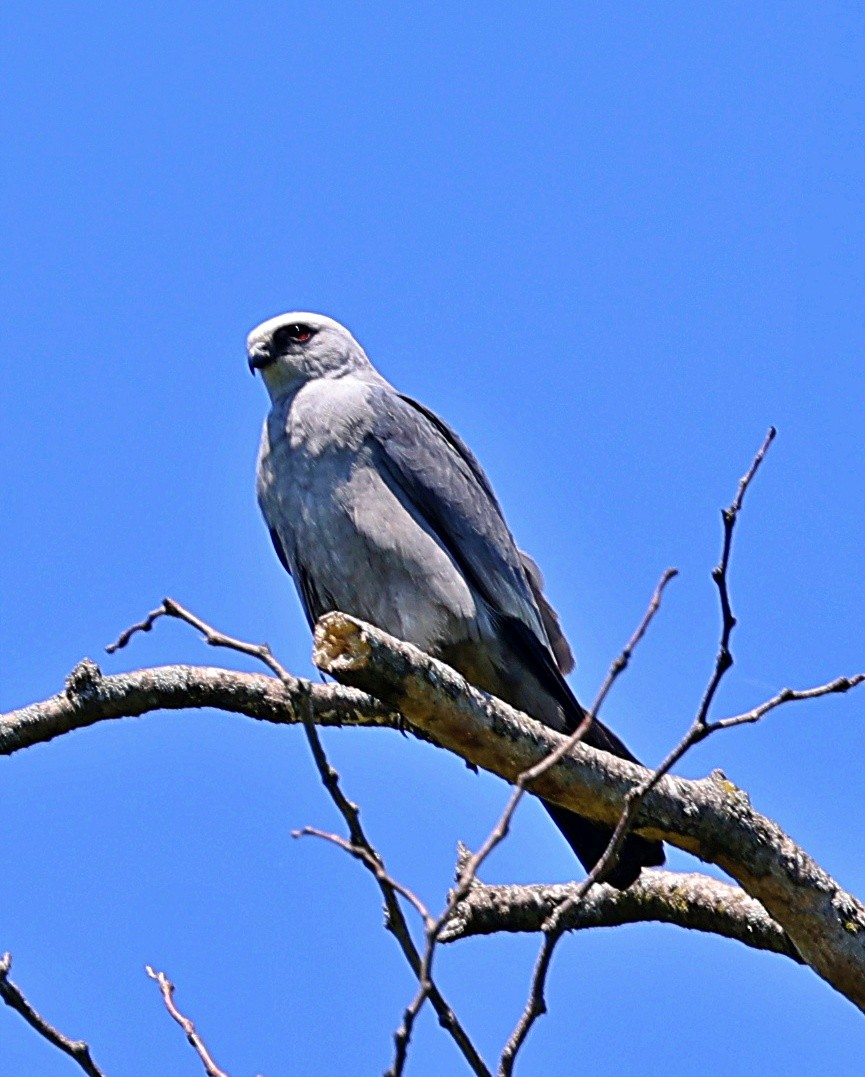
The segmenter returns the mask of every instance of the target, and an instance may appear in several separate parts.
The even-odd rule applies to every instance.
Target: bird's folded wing
[[[376,417],[372,437],[373,461],[398,495],[414,508],[450,555],[475,593],[482,598],[493,614],[519,620],[543,645],[547,643],[545,631],[517,550],[491,486],[470,450],[440,418],[417,402],[383,387],[373,401]]]

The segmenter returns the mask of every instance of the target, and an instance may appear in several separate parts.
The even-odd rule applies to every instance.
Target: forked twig
[[[347,824],[353,849],[349,850],[375,877],[385,901],[386,927],[395,937],[419,983],[419,991],[424,999],[428,997],[443,1028],[447,1030],[474,1073],[480,1077],[489,1077],[490,1071],[440,990],[432,979],[430,965],[420,953],[413,939],[397,895],[406,892],[406,888],[396,889],[384,867],[382,857],[368,839],[360,823],[359,807],[346,798],[339,783],[339,776],[327,759],[315,726],[309,720],[304,726],[313,756],[324,785]],[[388,1072],[396,1077],[403,1072],[411,1025],[403,1042],[398,1031],[395,1035],[396,1051],[394,1064]],[[424,908],[420,899],[413,895],[410,901],[417,910]],[[428,912],[423,921],[428,924]]]
[[[394,1036],[396,1048],[394,1063],[386,1077],[398,1077],[402,1072],[414,1023],[427,997],[435,950],[445,927],[458,905],[465,899],[476,879],[479,869],[491,853],[506,837],[518,805],[535,780],[552,767],[586,735],[600,707],[618,676],[627,668],[634,649],[643,637],[659,608],[664,590],[677,573],[677,569],[667,569],[659,582],[641,622],[612,666],[593,706],[567,740],[555,750],[518,776],[512,792],[498,821],[477,851],[462,858],[458,866],[457,885],[450,893],[444,910],[434,922],[426,924],[426,942],[417,993],[405,1010],[402,1023]]]
[[[770,426],[762,444],[755,455],[747,472],[740,479],[736,495],[730,506],[721,511],[724,531],[720,562],[712,571],[712,578],[718,590],[722,616],[722,627],[715,667],[708,683],[695,719],[695,725],[705,724],[710,708],[723,677],[733,664],[733,658],[730,649],[730,639],[737,622],[732,610],[729,596],[728,575],[734,529],[747,492],[777,432],[775,426]]]
[[[724,726],[720,723],[708,724],[708,713],[724,675],[734,664],[729,642],[736,623],[729,596],[728,575],[734,529],[747,491],[776,435],[776,428],[770,427],[750,466],[739,482],[736,494],[730,506],[722,511],[724,533],[720,561],[711,574],[718,589],[722,618],[719,647],[714,667],[694,720],[685,735],[651,775],[632,789],[626,797],[625,807],[604,853],[574,893],[551,914],[543,928],[544,936],[533,972],[529,995],[524,1009],[501,1055],[499,1073],[504,1077],[511,1075],[517,1054],[537,1018],[546,1012],[545,987],[553,952],[564,932],[563,921],[569,909],[579,902],[596,882],[601,881],[614,865],[621,847],[645,797],[691,747]],[[803,698],[826,693],[818,689]],[[779,699],[761,712],[781,704]],[[605,696],[606,683],[599,696]],[[787,699],[798,698],[790,694]],[[731,720],[728,724],[741,724]]]
[[[516,1056],[536,1019],[546,1013],[545,985],[554,950],[565,929],[561,925],[560,910],[566,910],[581,900],[595,882],[601,879],[614,865],[627,829],[624,813],[603,855],[573,896],[556,909],[543,928],[544,938],[534,967],[530,992],[524,1009],[501,1054],[498,1073],[505,1076],[512,1072]],[[677,574],[678,570],[670,568],[662,575],[642,619],[620,654],[612,663],[591,709],[574,735],[578,739],[583,735],[600,710],[615,682],[628,665],[634,650],[645,635],[660,606],[665,587]],[[541,762],[546,763],[547,759],[560,758],[562,753],[554,753]]]
[[[449,1033],[471,1069],[478,1077],[490,1077],[490,1071],[440,990],[423,971],[423,959],[412,937],[399,900],[402,895],[423,917],[423,904],[418,897],[388,874],[380,854],[367,837],[361,825],[359,807],[346,797],[340,785],[339,775],[328,760],[313,720],[311,710],[303,724],[314,762],[324,786],[348,827],[350,841],[314,828],[306,828],[295,832],[294,836],[314,835],[338,845],[361,862],[376,879],[384,899],[387,929],[393,934],[414,974],[426,985],[424,998],[429,997],[440,1023]],[[209,645],[231,649],[260,660],[282,681],[298,689],[302,682],[292,676],[275,657],[267,643],[255,644],[232,637],[218,631],[169,597],[141,622],[127,628],[108,649],[114,651],[126,645],[136,632],[150,630],[157,619],[167,616],[179,619],[201,632]]]
[[[113,653],[127,645],[137,632],[149,632],[158,619],[165,616],[179,619],[199,631],[209,645],[233,650],[261,661],[282,681],[294,685],[297,680],[276,659],[267,643],[255,644],[229,636],[217,630],[199,618],[173,599],[166,597],[158,608],[150,612],[146,618],[124,630],[116,640],[105,648],[108,653]]]

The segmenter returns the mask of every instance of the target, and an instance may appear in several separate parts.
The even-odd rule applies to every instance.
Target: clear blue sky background
[[[488,468],[518,540],[540,560],[580,660],[573,684],[588,699],[636,622],[663,567],[681,568],[661,618],[608,705],[607,716],[647,762],[657,762],[686,727],[712,665],[719,621],[709,572],[719,552],[719,513],[771,422],[780,434],[741,519],[732,574],[737,664],[720,697],[718,714],[748,707],[786,685],[805,686],[865,667],[863,380],[864,11],[859,3],[467,4],[21,4],[4,7],[0,179],[2,186],[2,703],[7,709],[53,693],[84,654],[110,672],[152,663],[224,661],[181,626],[165,625],[113,658],[101,648],[168,593],[228,632],[269,643],[295,672],[311,673],[309,634],[256,511],[252,474],[266,394],[247,374],[242,342],[250,326],[287,308],[322,310],[349,324],[389,379],[448,418]],[[221,1064],[234,1075],[380,1073],[413,982],[381,922],[378,893],[360,868],[332,847],[289,838],[294,826],[338,826],[297,732],[215,713],[183,713],[106,724],[2,761],[0,948],[14,952],[14,976],[61,1029],[87,1040],[110,1075],[197,1074],[201,1069],[143,973],[145,961],[166,969]],[[569,937],[550,977],[550,1009],[525,1050],[522,1073],[860,1073],[865,1045],[861,1016],[809,971],[731,943],[653,925]],[[719,766],[848,887],[865,894],[861,830],[865,696],[801,705],[701,746],[680,767],[693,777]],[[390,733],[332,732],[325,742],[393,871],[437,906],[451,877],[456,840],[479,843],[500,811],[507,789],[443,753]],[[524,1000],[536,939],[475,940],[441,955],[440,980],[485,1054],[496,1058]],[[488,881],[567,880],[576,870],[568,850],[536,804],[527,804],[508,843],[484,871]],[[77,1073],[7,1010],[0,1011],[0,1072],[18,1077]],[[461,1060],[427,1013],[411,1055],[414,1077],[463,1072]]]

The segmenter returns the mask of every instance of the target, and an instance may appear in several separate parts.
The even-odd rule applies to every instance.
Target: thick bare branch
[[[476,883],[456,908],[441,936],[441,942],[448,943],[467,937],[504,932],[539,932],[555,910],[569,902],[569,908],[560,925],[564,931],[617,926],[628,923],[647,922],[668,923],[733,939],[755,949],[778,953],[802,964],[802,959],[781,927],[769,917],[762,905],[749,896],[740,888],[700,873],[685,874],[646,868],[637,881],[624,892],[600,882],[577,902],[568,901],[577,893],[578,885],[490,885]]]
[[[861,1009],[865,1010],[865,907],[818,866],[777,824],[753,810],[747,796],[718,771],[699,782],[665,776],[647,795],[634,822],[634,829],[651,838],[664,840],[722,868],[765,908],[789,935],[799,953],[813,969]],[[411,725],[425,730],[437,743],[511,781],[562,743],[565,738],[467,684],[457,673],[418,650],[343,614],[329,614],[317,625],[315,656],[320,667],[351,686],[362,687],[405,716]],[[652,777],[650,771],[580,744],[537,780],[532,788],[541,796],[590,818],[616,826],[630,790]]]
[[[470,761],[512,781],[565,739],[470,686],[455,672],[416,650],[345,616],[333,614],[318,629],[317,654],[323,667],[358,686],[364,684],[382,697],[382,704],[352,687],[297,682],[296,692],[267,676],[196,667],[166,667],[103,678],[92,663],[82,663],[71,676],[66,691],[46,701],[0,717],[0,753],[5,754],[104,719],[163,709],[210,706],[282,723],[300,723],[306,700],[315,724],[403,727],[398,711],[419,731]],[[773,823],[752,809],[746,796],[721,774],[696,782],[666,777],[646,800],[634,824],[642,833],[665,840],[717,864],[737,879],[784,928],[807,963],[857,1005],[865,1010],[865,908],[825,873]],[[592,818],[615,826],[629,790],[650,775],[648,771],[581,745],[538,780],[537,793]],[[857,679],[822,686],[825,691],[842,691]]]
[[[11,954],[7,952],[0,959],[0,995],[5,1003],[21,1015],[30,1026],[48,1042],[72,1058],[88,1077],[104,1077],[103,1071],[96,1065],[91,1056],[89,1046],[83,1041],[70,1039],[60,1032],[36,1011],[26,998],[20,988],[8,978],[12,961]]]
[[[85,658],[68,677],[65,690],[47,700],[0,715],[0,755],[6,755],[104,720],[143,715],[147,712],[210,707],[278,724],[302,723],[302,712],[308,702],[316,726],[370,725],[401,729],[405,726],[400,716],[366,694],[340,685],[312,683],[296,679],[286,685],[273,677],[218,668],[178,665],[155,667],[117,675],[103,675],[95,663]]]

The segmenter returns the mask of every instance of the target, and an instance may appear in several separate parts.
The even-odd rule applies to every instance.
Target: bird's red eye
[[[315,332],[314,328],[306,324],[294,323],[279,327],[274,334],[273,340],[278,352],[282,352],[287,349],[290,343],[306,343],[311,339]]]

